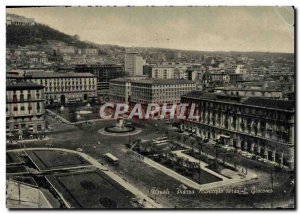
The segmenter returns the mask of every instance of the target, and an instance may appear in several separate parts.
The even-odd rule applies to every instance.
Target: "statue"
[[[122,119],[118,119],[117,124],[115,126],[119,129],[123,129],[124,127],[124,120]]]

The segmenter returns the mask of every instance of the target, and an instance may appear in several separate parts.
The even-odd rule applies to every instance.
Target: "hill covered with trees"
[[[7,46],[20,45],[20,46],[46,44],[48,40],[56,40],[64,42],[69,45],[70,45],[74,46],[78,48],[82,48],[95,47],[91,44],[89,44],[78,40],[72,36],[66,34],[52,28],[46,25],[38,24],[36,24],[32,26],[21,26],[11,25],[7,26],[6,31],[6,42]]]

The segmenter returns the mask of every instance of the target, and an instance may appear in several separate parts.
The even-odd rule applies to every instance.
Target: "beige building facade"
[[[78,102],[88,102],[97,97],[97,80],[96,76],[90,73],[83,73],[67,72],[63,73],[53,72],[46,72],[43,71],[39,72],[34,72],[26,73],[25,79],[34,83],[39,84],[45,86],[45,101],[46,105],[55,103],[59,103],[63,105],[67,103]]]
[[[21,82],[17,83],[11,83],[7,84],[6,89],[6,131],[7,135],[16,134],[21,140],[25,132],[32,134],[43,134],[45,127],[45,106],[44,102],[45,97],[44,92],[44,86],[32,83],[26,82]]]
[[[220,135],[225,135],[229,137],[228,145],[240,151],[248,152],[252,154],[266,159],[282,166],[286,166],[293,169],[295,159],[294,155],[295,145],[295,104],[293,101],[279,100],[258,97],[236,98],[229,96],[216,95],[211,93],[206,93],[198,91],[194,91],[181,97],[181,103],[195,103],[198,110],[199,120],[183,120],[181,128],[184,131],[193,132],[195,135],[204,138],[217,140]]]

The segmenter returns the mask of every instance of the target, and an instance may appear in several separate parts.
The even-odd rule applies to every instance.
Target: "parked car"
[[[256,160],[266,163],[268,160],[267,159],[260,157]]]
[[[239,154],[243,156],[246,156],[247,154],[248,153],[244,151],[240,151],[240,153]]]
[[[254,155],[250,153],[248,153],[247,152],[246,157],[253,159],[252,158]]]
[[[254,155],[253,155],[251,159],[253,160],[257,160],[258,157]]]
[[[84,150],[81,148],[77,148],[76,151],[81,152]]]

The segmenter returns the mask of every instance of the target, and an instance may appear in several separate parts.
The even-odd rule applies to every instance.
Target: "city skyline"
[[[7,8],[7,13],[12,13],[30,18],[34,18],[36,22],[49,25],[51,27],[70,35],[78,34],[82,41],[88,41],[100,44],[108,44],[129,47],[164,48],[170,49],[204,51],[271,52],[294,53],[294,12],[292,7],[175,7],[100,7],[96,8],[82,7],[49,7],[37,8]]]

